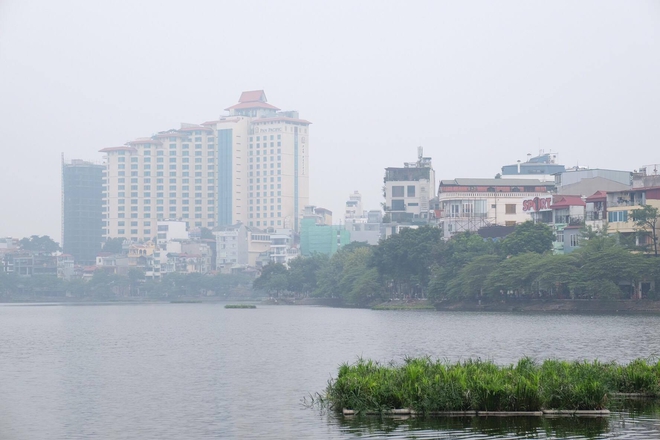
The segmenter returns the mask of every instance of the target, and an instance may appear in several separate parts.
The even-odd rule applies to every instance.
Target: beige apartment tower
[[[304,206],[309,205],[309,121],[300,119],[297,111],[282,111],[268,103],[264,91],[242,92],[239,103],[226,109],[227,113],[216,120],[198,124],[182,124],[181,128],[161,132],[149,138],[138,139],[122,146],[100,149],[105,154],[104,193],[104,238],[122,237],[137,241],[149,240],[157,235],[156,221],[167,219],[187,221],[189,227],[204,227],[211,228],[239,223],[265,229],[299,228],[299,220]]]

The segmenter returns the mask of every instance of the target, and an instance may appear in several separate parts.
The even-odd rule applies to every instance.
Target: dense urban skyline
[[[416,146],[423,145],[425,154],[433,158],[437,179],[464,177],[492,177],[502,167],[540,149],[558,151],[560,163],[631,170],[660,161],[657,151],[660,140],[660,85],[655,79],[660,76],[660,31],[656,25],[660,12],[658,2],[555,2],[544,4],[517,2],[503,4],[417,3],[405,10],[380,2],[318,4],[303,2],[193,5],[184,9],[172,4],[155,3],[95,5],[77,2],[6,2],[0,4],[0,127],[3,153],[0,204],[4,211],[1,235],[46,234],[60,240],[60,155],[101,162],[99,150],[171,128],[216,117],[241,91],[263,89],[281,109],[297,109],[314,123],[314,138],[310,155],[310,203],[341,213],[349,193],[360,190],[366,210],[380,207],[383,170],[414,157]],[[251,17],[250,34],[243,30],[245,16]],[[241,35],[239,45],[231,36]],[[138,38],[130,30],[141,29]]]

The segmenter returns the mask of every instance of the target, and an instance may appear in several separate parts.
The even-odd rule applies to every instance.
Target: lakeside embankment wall
[[[528,312],[551,313],[624,313],[647,314],[660,314],[660,301],[634,300],[589,300],[577,299],[575,300],[526,300],[503,302],[497,302],[459,301],[455,302],[447,301],[439,302],[434,304],[437,310],[448,311],[481,311],[504,312]]]

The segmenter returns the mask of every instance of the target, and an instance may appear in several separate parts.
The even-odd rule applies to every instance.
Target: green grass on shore
[[[248,304],[229,304],[224,306],[227,309],[256,309],[256,305]]]
[[[491,362],[472,360],[452,364],[427,358],[407,359],[402,365],[383,365],[374,361],[361,359],[353,365],[344,364],[340,366],[337,378],[330,381],[324,395],[319,396],[321,404],[339,411],[345,408],[359,411],[383,411],[399,408],[410,408],[422,413],[434,411],[537,411],[543,409],[587,410],[606,409],[608,402],[608,396],[613,393],[641,393],[653,396],[660,396],[660,362],[653,363],[642,360],[636,360],[626,365],[612,363],[547,360],[539,364],[529,358],[523,358],[516,365],[498,366]]]

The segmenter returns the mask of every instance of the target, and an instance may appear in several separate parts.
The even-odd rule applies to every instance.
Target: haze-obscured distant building
[[[268,103],[263,89],[241,93],[238,103],[226,109],[227,113],[215,120],[197,124],[182,124],[180,128],[160,132],[150,137],[138,139],[116,147],[105,148],[99,151],[105,154],[105,185],[104,238],[124,237],[136,241],[147,240],[155,235],[155,221],[173,219],[185,221],[189,228],[228,226],[241,222],[247,226],[263,228],[291,228],[297,231],[302,208],[309,203],[309,122],[300,118],[297,111],[282,111]]]
[[[22,249],[17,249],[4,254],[4,259],[3,264],[5,273],[18,275],[23,277],[40,276],[51,276],[56,277],[58,274],[58,265],[56,256],[46,252],[24,250]]]
[[[56,257],[57,267],[57,277],[62,279],[69,280],[75,276],[75,262],[73,256],[68,254],[61,254]]]
[[[572,195],[589,196],[598,191],[619,191],[631,188],[633,181],[633,173],[629,171],[600,169],[575,168],[556,174],[555,179],[558,194],[567,195]]]
[[[345,228],[350,232],[350,242],[363,242],[372,245],[376,245],[380,241],[383,226],[382,221],[383,215],[381,211],[377,210],[367,211],[367,215],[359,219],[354,219],[353,221],[345,223]]]
[[[362,206],[362,199],[361,195],[358,191],[354,191],[346,202],[346,206],[344,220],[344,227],[350,234],[350,242],[365,242],[371,245],[375,245],[379,242],[381,235],[383,213],[379,210],[365,211]]]
[[[67,164],[62,159],[62,244],[63,252],[72,256],[76,264],[83,265],[95,265],[96,256],[101,250],[103,239],[103,180],[104,166],[80,160],[73,160]]]
[[[363,217],[362,197],[359,191],[355,191],[349,195],[349,200],[346,201],[345,213],[344,218],[345,224],[353,219],[359,219]]]
[[[187,240],[190,238],[187,227],[187,223],[183,221],[173,220],[162,220],[157,222],[157,242],[159,245],[163,245],[171,241],[180,240]]]
[[[300,256],[300,249],[294,245],[293,231],[289,229],[279,229],[270,234],[270,249],[269,258],[271,262],[283,264],[288,266],[288,263],[292,260]]]
[[[217,227],[213,232],[216,239],[216,270],[226,273],[230,273],[234,269],[241,267],[247,267],[249,262],[248,243],[248,231],[246,226],[240,222],[235,225]]]
[[[541,151],[538,156],[533,157],[529,153],[525,162],[518,161],[514,164],[506,165],[501,168],[501,177],[508,179],[535,179],[544,182],[553,182],[557,173],[561,173],[565,171],[565,166],[556,163],[557,157],[557,153],[545,153]]]
[[[640,169],[635,171],[633,174],[632,184],[633,188],[641,188],[660,187],[660,164],[652,164],[640,167]]]

